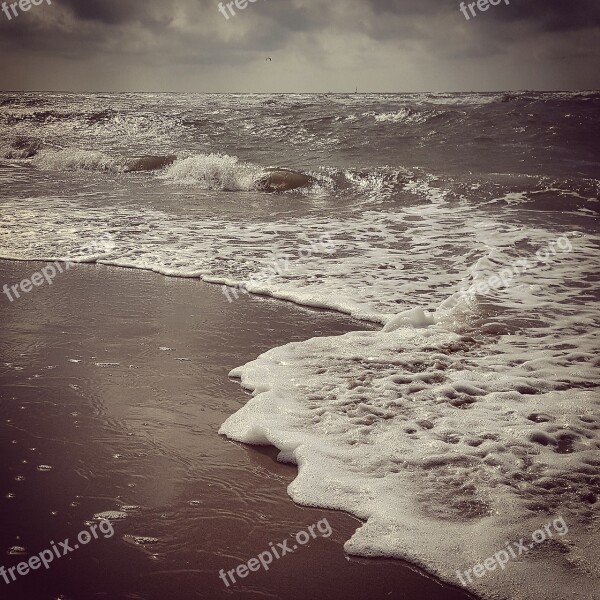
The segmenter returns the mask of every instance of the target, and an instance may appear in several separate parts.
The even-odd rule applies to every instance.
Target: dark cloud
[[[521,88],[527,75],[521,64],[533,58],[538,65],[529,87],[599,86],[597,41],[600,30],[600,0],[509,0],[467,21],[459,10],[459,0],[256,0],[227,21],[219,12],[216,0],[55,0],[9,21],[0,12],[0,50],[5,61],[13,61],[13,68],[0,71],[0,87],[19,87],[19,69],[28,68],[27,81],[48,81],[50,67],[57,82],[80,78],[84,87],[107,85],[98,73],[118,70],[119,77],[134,72],[134,79],[143,76],[145,87],[152,78],[152,63],[165,68],[174,77],[178,73],[177,88],[190,84],[184,70],[196,67],[203,70],[203,86],[223,85],[223,76],[210,66],[225,68],[231,84],[248,76],[247,65],[257,65],[266,52],[277,54],[277,64],[286,65],[286,78],[293,84],[290,74],[297,73],[299,89],[313,81],[329,88],[329,79],[345,72],[359,80],[376,81],[380,90],[396,81],[430,90],[446,81],[473,89],[489,86],[487,74],[491,68],[502,74],[497,86]],[[569,65],[552,65],[550,57],[577,57],[577,85],[569,74]],[[157,74],[155,87],[162,89],[163,82]],[[97,68],[86,73],[86,63]],[[275,84],[264,82],[265,90]]]
[[[600,27],[600,2],[596,0],[510,0],[510,5],[496,15],[499,20],[514,23],[526,21],[536,30],[552,32],[558,32],[573,31],[595,27]]]
[[[486,12],[478,15],[497,20],[510,22],[523,21],[529,22],[533,28],[551,31],[564,31],[582,29],[600,25],[600,2],[596,0],[510,0],[508,5],[503,1],[496,7],[490,6]],[[456,13],[459,2],[442,0],[366,0],[374,12],[382,15],[389,14],[395,14],[404,16],[417,15],[425,16],[443,13]],[[470,4],[472,0],[465,0],[466,4]]]
[[[75,16],[79,19],[90,21],[98,21],[107,24],[113,24],[133,21],[137,20],[152,6],[151,2],[140,0],[126,0],[122,1],[112,0],[61,0],[62,4],[69,7]]]

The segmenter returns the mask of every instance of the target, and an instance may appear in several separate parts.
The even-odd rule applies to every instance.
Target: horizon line
[[[94,93],[117,94],[190,94],[225,95],[309,95],[356,95],[379,94],[409,95],[418,94],[487,94],[510,93],[567,93],[600,92],[600,89],[547,89],[543,90],[533,89],[517,89],[490,90],[436,91],[321,91],[309,91],[283,92],[279,91],[267,92],[256,92],[248,91],[228,92],[220,91],[216,92],[200,91],[159,91],[145,90],[141,91],[125,90],[118,91],[98,90],[60,90],[56,89],[46,90],[22,89],[0,90],[0,93],[64,93],[77,94]]]

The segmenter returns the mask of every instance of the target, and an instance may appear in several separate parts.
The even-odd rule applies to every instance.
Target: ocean
[[[254,397],[221,425],[221,434],[239,442],[276,446],[281,461],[297,465],[300,472],[287,491],[298,504],[348,511],[365,522],[344,545],[350,555],[403,558],[458,586],[461,573],[560,517],[570,531],[534,545],[504,568],[471,577],[469,587],[483,597],[537,598],[598,597],[597,503],[600,486],[598,317],[600,149],[600,92],[522,93],[261,95],[0,93],[0,257],[13,260],[74,261],[153,271],[159,276],[197,278],[221,287],[224,306],[239,301],[240,294],[258,294],[304,306],[335,311],[372,324],[372,330],[308,339],[272,349],[230,372]],[[307,186],[268,194],[261,183],[270,168],[290,169],[311,176]]]

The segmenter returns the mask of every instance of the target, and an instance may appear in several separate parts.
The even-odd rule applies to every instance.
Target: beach
[[[598,217],[600,137],[592,135],[600,109],[598,92],[442,92],[402,94],[249,94],[2,92],[0,96],[0,215],[3,485],[6,565],[0,564],[0,584],[25,597],[219,597],[462,598],[468,592],[486,600],[598,600],[597,514],[599,488]]]
[[[7,568],[78,532],[100,514],[110,511],[115,535],[99,539],[4,587],[3,596],[17,599],[86,598],[266,598],[299,599],[307,597],[461,599],[472,597],[440,583],[405,563],[384,559],[364,559],[345,556],[342,545],[360,523],[344,513],[294,505],[285,492],[297,468],[277,462],[274,448],[238,445],[217,434],[222,422],[249,399],[227,372],[274,346],[316,335],[336,335],[370,326],[345,317],[245,294],[234,305],[224,301],[219,287],[193,279],[168,278],[150,272],[95,265],[76,265],[52,284],[11,304],[3,298],[0,373],[2,396],[0,404],[2,562]],[[218,573],[232,568],[325,517],[331,526],[332,536],[315,538],[309,545],[226,587]],[[38,262],[0,261],[1,281],[19,281],[45,265]]]

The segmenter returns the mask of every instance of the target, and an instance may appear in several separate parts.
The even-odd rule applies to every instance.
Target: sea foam
[[[256,360],[231,372],[255,396],[223,424],[220,433],[240,442],[273,445],[280,449],[280,460],[298,465],[298,475],[287,491],[298,504],[345,510],[366,521],[344,546],[351,555],[400,557],[420,565],[456,585],[455,571],[472,567],[503,548],[507,540],[526,538],[552,516],[562,515],[570,527],[569,537],[553,540],[510,566],[510,573],[498,571],[476,579],[472,588],[487,598],[591,598],[600,583],[594,535],[595,479],[598,467],[599,398],[595,391],[584,389],[591,382],[600,383],[591,334],[586,341],[589,352],[571,351],[582,339],[566,339],[543,352],[521,345],[499,344],[492,355],[484,341],[452,332],[414,310],[389,332],[361,332],[291,344],[267,352]]]

